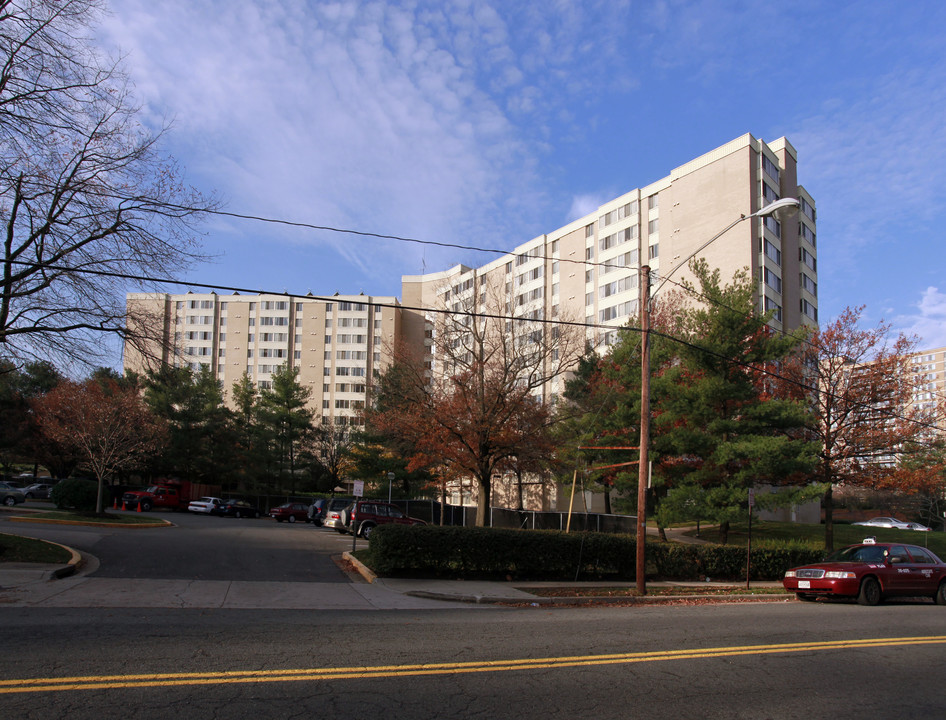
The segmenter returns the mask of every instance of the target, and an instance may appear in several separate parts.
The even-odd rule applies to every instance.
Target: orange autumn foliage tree
[[[104,512],[103,496],[104,482],[112,473],[131,468],[152,457],[163,447],[166,437],[165,427],[150,413],[135,387],[124,387],[113,381],[90,379],[80,383],[65,380],[47,394],[35,400],[32,405],[40,431],[48,439],[73,452],[82,463],[86,464],[98,483],[96,513]]]
[[[551,458],[554,446],[550,431],[554,418],[542,396],[553,380],[575,365],[584,345],[584,330],[576,325],[509,317],[502,311],[491,312],[487,309],[507,308],[501,287],[491,287],[485,279],[479,279],[472,291],[452,306],[458,310],[440,313],[432,325],[434,357],[430,371],[424,365],[425,359],[402,349],[396,353],[396,362],[382,381],[379,394],[385,401],[366,416],[373,428],[397,440],[409,459],[408,470],[434,469],[440,477],[471,478],[477,485],[477,526],[485,525],[490,502],[493,474],[517,465],[536,472],[541,457]]]
[[[818,465],[814,479],[825,483],[826,489],[823,498],[826,549],[833,550],[833,488],[838,485],[880,488],[908,479],[903,475],[898,476],[897,454],[908,443],[914,441],[929,428],[924,415],[911,404],[913,389],[910,370],[910,355],[916,342],[902,335],[891,339],[890,326],[882,323],[875,328],[866,330],[859,328],[863,307],[848,308],[830,324],[814,331],[794,367],[786,368],[786,374],[811,388],[812,420],[809,431],[820,447]]]

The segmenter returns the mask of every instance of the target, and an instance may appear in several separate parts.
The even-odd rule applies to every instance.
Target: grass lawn
[[[48,511],[25,513],[21,516],[39,520],[53,520],[74,523],[92,523],[117,524],[164,525],[164,520],[160,517],[142,514],[116,514],[107,512],[100,514],[71,510],[52,510]]]
[[[65,548],[40,540],[4,534],[0,534],[0,562],[67,563],[72,556]]]
[[[862,542],[864,538],[872,536],[880,542],[899,542],[927,547],[942,559],[946,557],[946,532],[922,532],[868,527],[834,523],[834,544],[835,548]],[[817,548],[823,548],[825,528],[822,524],[802,524],[782,522],[752,522],[752,540],[754,544],[766,540],[803,542]],[[727,544],[745,546],[748,540],[747,523],[731,524]],[[712,542],[718,542],[718,526],[702,525],[699,538]],[[686,533],[690,536],[696,536],[696,530]]]

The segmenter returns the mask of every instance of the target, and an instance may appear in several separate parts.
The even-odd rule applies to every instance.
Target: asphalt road
[[[4,611],[4,672],[0,687],[0,718],[367,718],[806,718],[937,718],[946,703],[943,681],[946,612],[930,604],[898,604],[866,609],[852,604],[773,604],[612,608],[455,610],[368,613],[275,611],[112,611],[11,609]]]
[[[946,609],[927,602],[894,602],[870,609],[847,603],[772,603],[578,608],[458,608],[396,611],[156,610],[4,607],[0,718],[339,718],[763,718],[938,718],[946,704]],[[331,561],[331,555],[349,547],[352,539],[305,526],[181,516],[178,529],[123,533],[64,530],[102,560],[99,572],[115,573],[141,547],[163,548],[155,554],[207,573],[256,565],[248,558],[267,558],[275,566],[259,573],[311,572],[324,583],[334,570],[338,582],[349,582]],[[164,577],[182,570],[155,562],[146,572]],[[208,562],[217,552],[234,555],[225,562]],[[318,569],[296,569],[296,561]]]
[[[277,523],[270,518],[241,519],[180,513],[152,513],[172,521],[176,527],[132,530],[121,528],[18,524],[4,524],[4,531],[55,541],[94,555],[101,562],[93,577],[112,578],[272,581],[315,582],[350,582],[330,558],[352,548],[352,537],[304,523]],[[358,539],[359,547],[364,546],[366,541]]]

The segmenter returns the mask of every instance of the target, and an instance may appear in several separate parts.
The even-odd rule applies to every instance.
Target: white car
[[[897,519],[892,517],[876,517],[871,519],[852,523],[854,525],[872,527],[899,529],[903,530],[910,529],[909,523]]]
[[[214,497],[202,497],[193,501],[188,504],[188,511],[197,513],[212,514],[219,512],[224,504],[222,499]]]

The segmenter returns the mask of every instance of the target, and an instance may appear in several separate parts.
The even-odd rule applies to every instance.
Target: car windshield
[[[833,553],[826,558],[826,561],[833,562],[852,562],[883,563],[885,559],[885,551],[882,546],[870,545],[862,545],[843,548]]]

